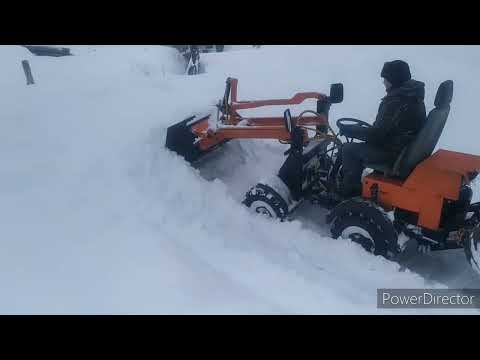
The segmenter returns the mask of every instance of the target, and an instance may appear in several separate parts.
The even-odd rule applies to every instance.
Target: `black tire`
[[[223,52],[224,50],[224,45],[215,45],[216,51],[217,52]]]
[[[333,238],[337,239],[339,238],[348,239],[359,244],[368,252],[390,259],[394,257],[399,253],[398,242],[398,236],[392,222],[383,211],[372,203],[359,198],[355,198],[343,202],[334,208],[327,217],[327,221],[332,224],[330,229]]]
[[[480,275],[480,228],[477,227],[467,235],[465,239],[464,246],[465,254],[468,262],[473,269]]]
[[[261,184],[257,184],[248,191],[244,200],[243,204],[250,208],[253,212],[265,215],[268,217],[284,220],[288,214],[288,206],[284,199],[273,189],[267,185]]]

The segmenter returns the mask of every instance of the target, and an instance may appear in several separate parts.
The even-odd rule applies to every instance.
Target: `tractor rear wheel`
[[[473,269],[480,275],[480,228],[477,226],[467,235],[464,241],[464,248],[467,260]]]
[[[333,238],[337,239],[339,238],[352,241],[362,246],[367,252],[387,258],[391,259],[399,252],[398,245],[398,237],[393,224],[384,211],[371,202],[359,198],[355,198],[343,202],[336,206],[327,216],[327,222],[331,224],[331,233]]]

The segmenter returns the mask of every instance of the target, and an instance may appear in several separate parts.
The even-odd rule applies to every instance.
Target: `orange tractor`
[[[480,156],[461,153],[441,149],[433,153],[449,115],[453,92],[453,81],[442,82],[437,92],[433,109],[429,112],[425,126],[418,135],[393,163],[377,164],[366,164],[371,173],[363,177],[362,196],[349,199],[341,199],[336,194],[342,175],[341,149],[343,144],[355,140],[347,137],[342,143],[339,135],[330,127],[328,117],[330,106],[343,101],[343,84],[332,84],[329,96],[319,93],[299,93],[289,99],[254,101],[237,101],[237,79],[228,79],[224,97],[217,105],[217,118],[213,120],[211,115],[198,119],[191,117],[168,129],[166,146],[192,162],[229,140],[247,138],[276,139],[288,145],[287,158],[277,174],[267,181],[257,184],[247,192],[243,203],[254,212],[283,220],[290,216],[303,201],[307,200],[328,209],[327,220],[333,237],[353,240],[371,253],[393,259],[404,250],[408,241],[413,240],[433,250],[464,248],[469,263],[480,275],[480,203],[472,203],[473,192],[470,185],[480,171]],[[317,109],[305,111],[293,118],[287,108],[282,117],[244,118],[237,111],[261,106],[298,104],[312,98],[317,100]],[[338,128],[343,124],[354,122],[363,126],[372,126],[357,119],[344,118],[337,121]]]

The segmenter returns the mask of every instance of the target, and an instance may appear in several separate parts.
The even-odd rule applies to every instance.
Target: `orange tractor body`
[[[469,184],[473,173],[480,169],[480,156],[461,153],[441,149],[418,165],[406,180],[392,178],[376,173],[367,176],[363,178],[362,196],[367,199],[377,197],[378,202],[386,209],[398,208],[418,214],[418,226],[433,230],[438,230],[445,200],[458,201],[461,184]]]

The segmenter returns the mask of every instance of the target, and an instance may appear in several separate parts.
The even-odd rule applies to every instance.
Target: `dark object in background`
[[[32,53],[35,55],[40,56],[49,56],[54,57],[71,56],[71,52],[69,48],[61,48],[48,46],[38,45],[21,45],[26,48]]]
[[[225,45],[165,45],[175,48],[183,57],[185,61],[186,74],[190,75],[194,75],[205,72],[203,65],[200,60],[200,53],[223,52],[225,48]]]
[[[186,66],[185,70],[187,75],[196,75],[204,71],[200,62],[200,50],[198,45],[186,45],[182,49],[178,49],[180,53],[183,57],[185,61]]]
[[[25,74],[27,81],[27,85],[35,84],[34,83],[33,77],[32,75],[30,66],[28,61],[23,59],[22,64]]]
[[[197,49],[198,49],[200,53],[219,52],[223,52],[224,50],[225,45],[195,45]],[[188,50],[188,48],[193,45],[167,45],[175,48],[181,53],[183,53]]]

